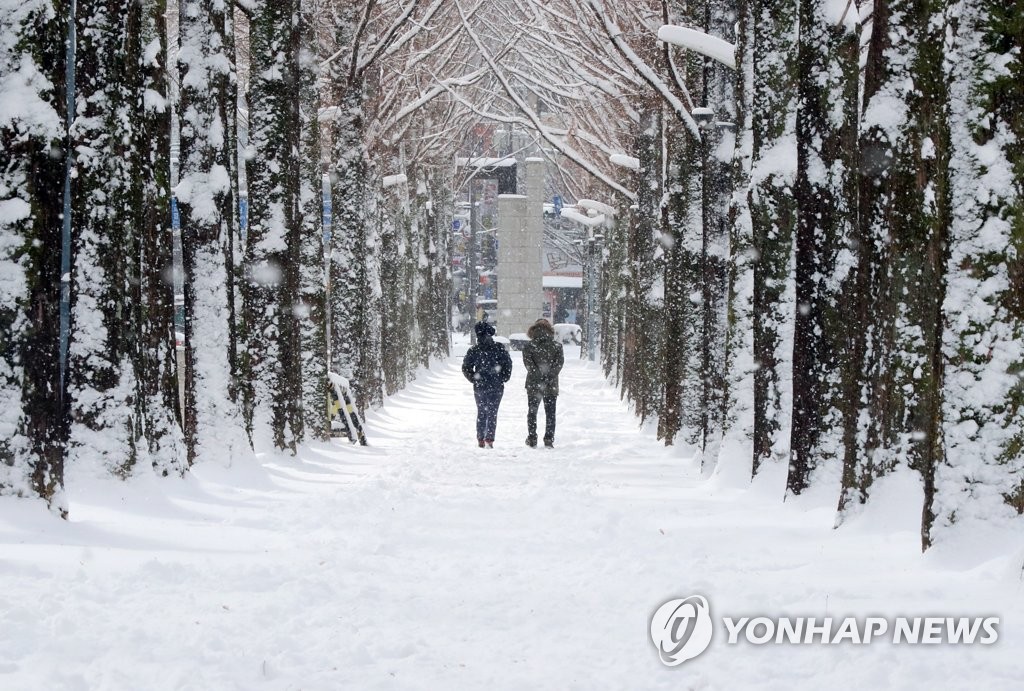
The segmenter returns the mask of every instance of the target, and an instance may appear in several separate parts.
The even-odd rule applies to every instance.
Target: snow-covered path
[[[526,449],[523,368],[514,354],[516,368],[501,409],[495,450],[475,448],[472,396],[454,357],[421,377],[368,419],[370,448],[337,443],[306,449],[298,460],[285,456],[227,468],[211,459],[182,481],[141,477],[125,484],[70,475],[72,521],[61,523],[30,502],[0,499],[0,689],[348,689],[1019,688],[1024,634],[1023,543],[1002,535],[918,555],[916,504],[900,508],[884,498],[903,491],[910,478],[894,477],[879,488],[879,509],[834,532],[831,500],[812,496],[782,505],[783,470],[770,468],[755,486],[721,477],[700,481],[690,461],[643,432],[595,368],[570,356],[563,377],[556,450]],[[727,645],[721,630],[705,654],[672,670],[661,665],[646,633],[650,614],[664,600],[696,593],[708,596],[716,619],[721,616],[1001,616],[1000,641],[992,646]]]

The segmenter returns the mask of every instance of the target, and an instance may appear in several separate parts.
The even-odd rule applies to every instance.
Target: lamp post
[[[600,214],[604,217],[606,225],[611,225],[612,221],[617,215],[617,210],[612,206],[594,200],[580,199],[577,204],[581,207]],[[594,271],[590,278],[590,299],[592,307],[596,302],[596,286],[598,278],[598,272]],[[603,244],[605,237],[603,233],[594,232],[592,246],[603,253]],[[596,358],[596,338],[591,338],[589,342],[595,344],[594,348],[590,349],[589,358],[592,362]],[[596,322],[592,320],[589,327],[592,333],[597,333],[598,329]],[[593,320],[596,320],[596,310],[587,314],[593,314]],[[631,162],[629,167],[633,168]]]
[[[635,191],[634,195],[623,211],[624,221],[619,229],[622,236],[619,242],[622,254],[619,260],[623,262],[622,266],[624,275],[617,278],[621,283],[623,291],[622,297],[617,299],[614,313],[615,323],[613,328],[609,323],[608,336],[614,327],[614,333],[616,380],[624,386],[628,386],[627,354],[630,352],[626,337],[631,317],[629,310],[630,305],[641,294],[639,270],[639,259],[635,231],[638,216],[642,170],[639,158],[619,153],[610,155],[609,159],[612,164],[625,170],[622,174],[628,180]]]
[[[469,184],[470,218],[470,229],[469,246],[467,250],[466,275],[468,280],[467,295],[472,321],[476,322],[478,286],[479,280],[476,267],[477,247],[476,235],[479,219],[478,203],[475,198],[475,179],[470,179]],[[476,343],[475,327],[470,332],[471,343]]]
[[[331,371],[332,364],[331,329],[331,279],[332,243],[332,231],[333,211],[331,181],[330,175],[324,172],[321,179],[322,213],[322,246],[324,281],[325,348],[325,355],[327,371]]]
[[[731,145],[726,152],[722,145],[726,143],[726,135],[732,135],[734,123],[716,121],[713,107],[693,108],[691,114],[701,130],[700,148],[702,225],[701,244],[701,322],[702,326],[701,349],[701,368],[704,375],[701,387],[701,429],[707,434],[710,421],[709,415],[713,405],[713,391],[723,384],[712,372],[712,358],[716,312],[713,302],[716,296],[721,297],[726,279],[722,243],[727,231],[727,175],[732,154]],[[709,443],[706,438],[701,445]]]
[[[76,106],[75,66],[77,42],[76,26],[77,4],[75,0],[71,0],[68,9],[68,23],[66,41],[65,85],[66,89],[66,144],[64,174],[59,313],[59,382],[58,395],[63,409],[66,388],[67,366],[70,338],[70,303],[72,228],[72,216],[71,181],[74,169],[74,146],[71,129],[75,118]]]
[[[332,318],[331,295],[332,230],[333,214],[331,179],[329,174],[323,173],[321,179],[322,241],[323,275],[324,287],[324,335],[325,361],[328,380],[332,371],[332,333],[331,324]],[[327,396],[326,433],[330,437],[333,402],[333,396]]]
[[[173,318],[174,326],[176,371],[180,417],[180,423],[184,428],[186,411],[185,404],[186,366],[185,335],[184,271],[181,220],[175,190],[179,180],[180,162],[178,156],[179,146],[175,117],[172,121],[172,141],[171,145],[172,155],[170,162],[170,179],[171,195],[170,199],[171,221],[172,269]]]
[[[596,252],[602,252],[603,234],[593,232],[592,227],[588,232],[588,249],[589,259],[588,264],[590,275],[588,287],[589,296],[588,317],[588,358],[592,363],[596,358],[597,332],[598,334],[596,303],[597,305],[597,286],[598,278]]]
[[[593,363],[596,355],[595,321],[595,279],[594,262],[595,240],[592,228],[587,229],[588,236],[586,241],[587,247],[587,270],[588,280],[587,303],[587,339],[588,359]]]
[[[587,292],[586,297],[587,329],[585,334],[588,359],[592,361],[596,360],[596,270],[596,252],[600,242],[603,238],[603,234],[595,233],[595,228],[604,225],[605,215],[588,216],[570,208],[562,208],[561,216],[574,221],[586,228],[587,236],[576,241],[586,261]]]
[[[701,314],[702,318],[701,357],[701,370],[704,374],[701,388],[700,401],[701,429],[706,433],[709,419],[708,410],[710,403],[709,377],[711,355],[712,299],[712,285],[713,271],[709,259],[709,250],[713,218],[710,161],[711,137],[714,119],[714,109],[706,107],[692,109],[691,114],[697,123],[701,133],[700,148],[702,228],[701,257],[702,278],[701,283]],[[702,447],[706,440],[702,440]]]
[[[177,202],[176,188],[180,178],[180,132],[179,91],[176,80],[171,79],[169,89],[171,98],[170,147],[170,191],[172,271],[173,319],[174,326],[176,375],[178,389],[179,423],[184,430],[186,422],[185,392],[187,375],[186,368],[185,333],[184,270],[181,220]]]

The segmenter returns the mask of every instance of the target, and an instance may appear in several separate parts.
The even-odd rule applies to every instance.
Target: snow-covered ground
[[[948,542],[922,557],[918,552],[916,483],[902,474],[883,481],[871,509],[834,532],[833,491],[783,504],[784,469],[772,468],[751,488],[741,478],[701,480],[689,459],[661,445],[636,422],[593,366],[569,356],[563,379],[556,450],[526,449],[524,371],[515,353],[516,368],[501,409],[495,450],[477,449],[474,440],[472,395],[455,357],[423,375],[368,419],[369,448],[338,442],[310,447],[298,457],[265,457],[229,468],[210,458],[183,480],[138,477],[124,483],[69,469],[70,522],[54,519],[35,501],[0,499],[0,689],[623,689],[1020,688],[1024,665],[1024,539],[997,532]],[[662,602],[696,593],[706,596],[715,616],[1000,616],[999,639],[995,645],[728,645],[720,629],[707,653],[676,668],[663,667],[648,637],[649,616]]]

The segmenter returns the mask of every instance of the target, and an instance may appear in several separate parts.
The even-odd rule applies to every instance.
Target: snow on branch
[[[574,163],[608,186],[630,199],[634,199],[635,195],[584,157],[572,146],[552,134],[550,130],[535,111],[525,100],[509,81],[508,75],[495,60],[492,53],[470,25],[468,17],[461,0],[455,0],[455,4],[467,33],[507,97],[518,110],[526,116],[533,128],[545,140]]]

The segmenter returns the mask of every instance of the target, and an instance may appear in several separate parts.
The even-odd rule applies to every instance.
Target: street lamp
[[[587,237],[576,240],[575,244],[582,249],[586,245],[587,298],[586,302],[587,322],[587,330],[586,335],[588,359],[592,361],[596,360],[596,276],[597,278],[595,252],[598,246],[603,239],[604,235],[594,230],[604,225],[607,218],[602,214],[591,216],[582,214],[574,209],[566,207],[561,212],[562,216],[578,223],[586,228]]]
[[[712,389],[717,383],[711,378],[712,366],[712,335],[715,313],[713,302],[716,293],[720,296],[725,281],[724,266],[718,252],[713,252],[712,244],[721,246],[727,233],[727,176],[735,142],[733,122],[716,122],[714,109],[709,107],[697,107],[690,112],[701,132],[700,148],[701,182],[701,202],[702,234],[700,263],[702,272],[701,285],[701,368],[705,375],[700,392],[701,428],[706,431],[709,423],[708,417],[712,404]]]
[[[613,218],[617,216],[617,210],[613,207],[604,203],[592,200],[584,199],[577,200],[577,206],[588,210],[589,211],[594,211],[609,218]]]
[[[714,109],[707,107],[696,107],[691,110],[691,115],[701,130],[708,130],[714,121]]]
[[[717,61],[733,70],[736,70],[736,46],[722,39],[707,34],[698,30],[680,26],[670,25],[664,25],[657,31],[657,37],[661,41],[699,53]]]
[[[479,275],[477,265],[477,237],[479,221],[479,202],[475,197],[475,179],[469,179],[470,229],[469,246],[467,250],[467,258],[466,269],[468,281],[468,305],[472,319],[476,321],[479,284]],[[475,328],[470,333],[471,343],[476,343]]]
[[[588,228],[588,236],[587,240],[588,250],[588,332],[587,336],[588,352],[588,359],[593,362],[596,358],[597,333],[598,329],[597,320],[597,283],[598,279],[597,264],[597,253],[601,251],[604,238],[604,234],[594,232],[593,228]]]
[[[639,158],[620,153],[614,153],[609,156],[610,162],[615,165],[629,170],[638,171],[640,170],[640,162]]]

